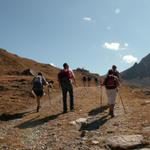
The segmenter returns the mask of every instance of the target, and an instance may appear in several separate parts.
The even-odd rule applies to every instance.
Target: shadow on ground
[[[90,116],[94,116],[105,111],[105,110],[109,108],[109,106],[107,105],[103,105],[105,106],[94,108],[96,109],[91,110],[88,114]]]
[[[7,121],[11,120],[20,119],[25,116],[29,114],[34,113],[34,111],[28,111],[24,112],[12,114],[2,113],[4,114],[0,115],[0,121]]]
[[[109,120],[108,115],[106,115],[104,116],[99,119],[87,124],[82,124],[82,125],[79,131],[85,130],[90,131],[99,129],[102,125],[103,125]]]
[[[62,114],[63,113],[59,113],[59,114],[54,115],[39,119],[35,119],[38,117],[32,119],[20,124],[20,125],[15,126],[16,129],[16,127],[20,129],[32,128],[43,124],[51,120],[53,120],[57,118],[58,116]]]

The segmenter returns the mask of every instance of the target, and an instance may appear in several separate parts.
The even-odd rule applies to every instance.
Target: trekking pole
[[[36,96],[31,88],[31,91],[30,91],[26,100],[27,103],[29,103],[29,100],[32,95],[33,95],[35,99]]]
[[[29,91],[29,94],[26,100],[27,103],[29,103],[30,95],[31,95]]]
[[[123,100],[120,93],[119,92],[118,90],[118,94],[120,98],[124,111],[125,115],[127,112],[124,105]]]
[[[102,106],[103,94],[102,86],[100,86],[101,91],[100,94],[100,109],[102,112]]]
[[[50,88],[48,85],[48,98],[51,106],[51,101],[50,92],[49,88]]]

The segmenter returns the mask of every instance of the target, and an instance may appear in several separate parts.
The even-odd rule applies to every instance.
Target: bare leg
[[[109,107],[109,115],[111,115],[111,117],[114,117],[114,104],[110,104]]]
[[[36,101],[37,99],[37,112],[39,112],[40,106],[40,101],[41,97],[37,96]]]

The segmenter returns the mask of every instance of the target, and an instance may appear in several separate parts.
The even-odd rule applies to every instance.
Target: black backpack
[[[33,80],[33,89],[39,90],[43,89],[43,85],[42,78],[41,76],[36,76]]]

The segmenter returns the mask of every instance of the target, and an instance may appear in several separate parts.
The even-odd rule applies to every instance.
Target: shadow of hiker
[[[82,124],[82,125],[79,131],[87,130],[88,131],[97,130],[98,129],[110,119],[106,118],[109,116],[107,115],[104,116],[99,119],[87,124]]]
[[[20,113],[10,114],[4,113],[0,115],[0,121],[7,121],[11,120],[20,119],[26,115],[33,113],[33,111],[28,111]]]
[[[39,119],[35,120],[37,118],[32,119],[20,124],[20,125],[15,126],[15,128],[24,129],[28,128],[32,128],[43,124],[51,120],[53,120],[57,118],[58,116],[62,114],[63,113],[59,113],[59,114],[54,115]]]
[[[105,112],[103,111],[109,108],[109,106],[107,105],[103,105],[105,106],[94,108],[96,109],[91,110],[88,114],[90,116],[94,116],[100,113]]]

